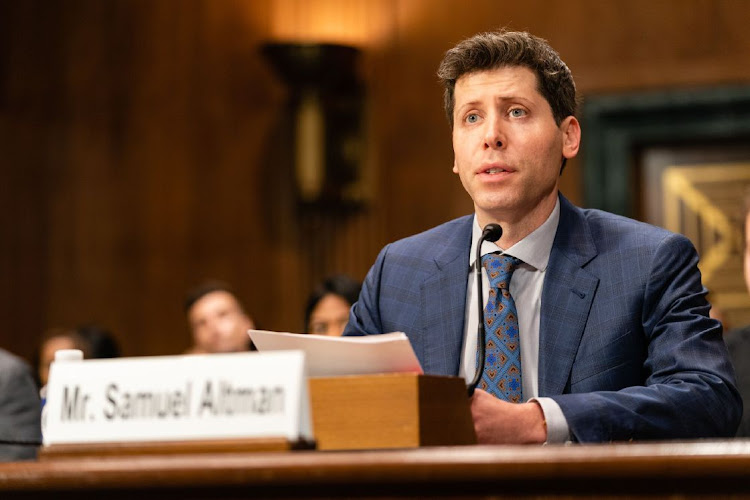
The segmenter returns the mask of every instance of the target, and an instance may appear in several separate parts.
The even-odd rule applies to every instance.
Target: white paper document
[[[309,376],[329,376],[358,375],[384,373],[424,373],[406,335],[402,332],[354,337],[337,337],[309,334],[300,334],[255,330],[249,330],[248,334],[259,351],[282,350],[302,350],[306,353],[307,371]]]

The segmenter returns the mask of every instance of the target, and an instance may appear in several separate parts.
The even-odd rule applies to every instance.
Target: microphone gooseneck
[[[468,397],[473,396],[474,391],[480,380],[483,373],[485,361],[485,341],[486,334],[484,322],[484,310],[483,297],[481,251],[482,245],[484,241],[497,242],[501,237],[503,232],[501,226],[494,223],[490,223],[485,226],[476,246],[475,265],[475,276],[477,293],[478,313],[478,317],[479,321],[477,329],[478,356],[479,362],[473,380],[467,387]]]

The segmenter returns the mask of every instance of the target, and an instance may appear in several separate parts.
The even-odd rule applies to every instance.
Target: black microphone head
[[[491,223],[485,226],[483,230],[483,239],[490,242],[495,242],[501,238],[503,230],[499,224]]]

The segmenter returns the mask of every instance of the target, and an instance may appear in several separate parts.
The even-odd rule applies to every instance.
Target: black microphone
[[[486,333],[485,329],[482,278],[481,248],[484,241],[495,242],[501,238],[503,232],[501,226],[494,223],[490,223],[485,226],[476,246],[475,273],[478,307],[478,316],[479,322],[477,330],[478,353],[479,365],[472,381],[467,387],[468,397],[473,396],[474,391],[480,380],[483,373],[485,361],[485,353]]]

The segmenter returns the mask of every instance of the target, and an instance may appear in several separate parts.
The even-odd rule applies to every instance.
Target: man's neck
[[[547,220],[554,209],[557,201],[558,195],[556,190],[553,196],[549,196],[533,207],[529,210],[520,210],[515,212],[505,211],[498,213],[492,214],[475,209],[477,220],[482,229],[486,224],[493,223],[498,223],[503,229],[502,237],[496,243],[498,247],[506,249],[511,247],[520,241],[542,225]]]

